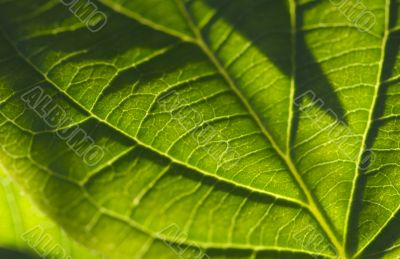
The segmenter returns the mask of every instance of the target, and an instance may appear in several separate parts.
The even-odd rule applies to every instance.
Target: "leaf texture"
[[[41,255],[53,256],[57,258],[65,257],[69,256],[73,258],[82,259],[103,258],[87,250],[78,244],[66,235],[63,230],[50,220],[40,211],[37,208],[27,196],[19,190],[18,186],[13,183],[5,173],[0,172],[0,182],[1,186],[0,190],[1,208],[0,218],[2,223],[1,228],[0,245],[3,249],[0,249],[0,254],[6,258],[6,254],[3,250],[4,248],[13,249],[10,251],[18,251],[27,252],[27,255],[32,254],[32,258],[36,258]]]
[[[139,1],[104,0],[92,2],[107,16],[107,25],[94,34],[60,1],[26,0],[11,1],[1,0],[0,5],[0,123],[1,163],[43,209],[75,238],[89,247],[115,258],[175,258],[183,246],[186,259],[204,253],[213,258],[298,258],[302,257],[349,258],[396,252],[398,235],[391,230],[398,226],[396,219],[400,204],[398,197],[398,150],[399,20],[399,0],[363,1],[364,6],[373,13],[376,22],[370,30],[362,31],[332,1],[220,0],[160,0]],[[105,152],[100,162],[93,166],[77,155],[65,139],[76,129],[89,137]],[[56,106],[67,112],[69,120],[58,128],[50,127],[42,115]],[[162,232],[174,226],[176,233]],[[52,100],[47,106],[40,98]],[[26,104],[37,103],[36,110]],[[57,121],[59,113],[50,118]]]

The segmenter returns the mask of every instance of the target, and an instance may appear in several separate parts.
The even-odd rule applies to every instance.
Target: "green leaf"
[[[114,258],[201,258],[298,258],[302,257],[343,258],[384,256],[394,258],[399,240],[397,215],[400,207],[398,173],[399,129],[399,82],[400,4],[398,0],[367,1],[289,0],[285,1],[267,0],[172,0],[126,1],[114,0],[88,1],[0,0],[0,161],[12,176],[37,203],[73,237],[90,248]],[[104,27],[95,27],[87,14],[93,11],[104,18]]]
[[[0,239],[0,255],[6,258],[10,258],[5,256],[6,250],[9,254],[12,251],[19,251],[28,253],[26,258],[37,258],[40,256],[45,256],[57,258],[70,257],[78,259],[102,258],[87,250],[67,236],[63,230],[41,212],[37,208],[27,196],[21,192],[17,186],[0,170],[0,191],[1,209],[0,218],[1,222],[0,231],[1,232]],[[33,257],[28,257],[30,253]]]

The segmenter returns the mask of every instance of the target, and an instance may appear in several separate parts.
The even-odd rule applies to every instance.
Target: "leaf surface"
[[[64,5],[57,1],[4,1],[0,2],[1,111],[0,116],[1,163],[33,198],[74,237],[92,248],[117,258],[137,256],[150,259],[160,255],[173,258],[181,251],[188,259],[204,252],[212,258],[229,257],[231,253],[253,258],[314,256],[351,258],[395,249],[396,235],[387,231],[394,222],[400,204],[397,198],[397,104],[399,41],[399,1],[363,1],[364,7],[372,12],[377,23],[369,30],[363,31],[331,1],[245,1],[171,0],[133,1],[105,0],[93,2],[107,17],[107,25],[94,34]],[[99,163],[92,165],[70,147],[79,141],[69,137],[77,128],[83,137],[91,139],[104,153]],[[52,128],[48,120],[60,121],[63,114],[69,120]],[[57,106],[66,113],[42,114]],[[51,99],[49,105],[43,105],[40,98]]]
[[[0,246],[0,254],[6,258],[11,256],[5,253],[18,252],[26,252],[26,258],[37,258],[44,255],[60,258],[69,256],[78,259],[86,259],[103,258],[84,248],[66,235],[62,229],[44,215],[32,202],[26,194],[22,193],[16,185],[9,178],[6,174],[0,171],[0,192],[1,208],[0,219],[2,223],[1,227]]]

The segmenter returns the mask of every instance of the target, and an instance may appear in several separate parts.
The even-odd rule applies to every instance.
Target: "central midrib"
[[[239,89],[235,81],[229,73],[223,66],[219,60],[214,54],[208,45],[200,31],[195,24],[191,15],[182,0],[176,0],[184,17],[185,17],[196,38],[194,42],[198,45],[209,58],[227,82],[228,84],[241,101],[257,124],[276,152],[284,162],[294,178],[299,187],[306,196],[308,203],[307,208],[320,225],[323,230],[336,249],[340,258],[346,258],[346,253],[334,230],[332,229],[330,221],[325,217],[324,212],[321,211],[319,202],[314,197],[314,196],[303,179],[291,157],[289,150],[287,152],[283,152],[270,133],[262,122],[258,114],[243,95]],[[294,84],[294,79],[292,76],[292,84]],[[292,31],[295,27],[292,23]],[[291,17],[292,20],[297,18]],[[291,115],[289,119],[293,119]],[[296,3],[291,2],[292,5]]]

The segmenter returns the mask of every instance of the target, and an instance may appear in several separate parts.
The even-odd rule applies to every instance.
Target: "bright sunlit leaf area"
[[[115,259],[218,259],[223,258],[264,259],[359,259],[400,259],[400,0],[0,0],[0,254],[0,258]]]

